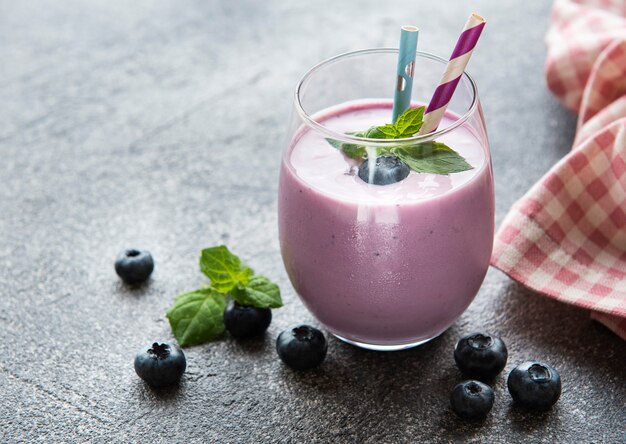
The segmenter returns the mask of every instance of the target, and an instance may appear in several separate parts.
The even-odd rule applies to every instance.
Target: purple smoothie
[[[307,127],[300,129],[283,155],[279,188],[279,233],[282,256],[292,284],[306,306],[329,331],[347,340],[383,348],[422,342],[441,334],[463,313],[477,293],[486,273],[492,249],[494,229],[494,190],[486,137],[466,123],[436,139],[458,151],[475,169],[446,176],[411,172],[405,180],[391,185],[369,185],[356,176],[354,167],[316,131]],[[391,113],[390,102],[356,102],[335,107],[317,114],[314,118],[328,128],[341,133],[362,130],[389,122]],[[458,117],[448,112],[439,128],[451,125]]]

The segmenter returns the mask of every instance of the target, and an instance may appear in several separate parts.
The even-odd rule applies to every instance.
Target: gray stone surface
[[[471,7],[490,20],[470,67],[479,85],[492,144],[496,180],[498,224],[510,206],[570,147],[576,121],[547,93],[542,75],[549,2],[483,0],[434,2],[324,1],[89,1],[68,0],[52,2],[0,2],[0,431],[0,442],[494,442],[625,442],[626,344],[577,308],[564,305],[526,290],[492,269],[475,301],[458,322],[438,340],[414,350],[386,354],[360,350],[331,338],[328,359],[320,369],[299,375],[284,368],[274,354],[275,335],[294,321],[315,322],[294,295],[282,266],[277,242],[276,203],[278,163],[294,85],[308,66],[340,52],[371,46],[395,46],[399,24],[416,23],[421,27],[420,48],[446,56]],[[200,248],[225,242],[253,266],[280,283],[286,302],[263,339],[238,343],[227,337],[212,343],[187,349],[188,371],[179,389],[151,391],[136,376],[131,365],[135,351],[146,342],[171,336],[164,314],[175,295],[204,282],[196,263]],[[448,410],[448,392],[462,379],[452,360],[453,345],[460,334],[482,328],[502,335],[510,351],[508,370],[525,359],[542,358],[562,371],[563,396],[554,410],[537,416],[513,408],[502,374],[496,381],[496,406],[485,423],[464,423]],[[150,284],[131,291],[119,283],[112,266],[116,252],[129,245],[150,249],[158,262]]]

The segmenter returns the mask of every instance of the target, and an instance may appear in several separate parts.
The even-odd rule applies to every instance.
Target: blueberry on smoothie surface
[[[147,280],[151,274],[154,268],[154,261],[149,251],[131,248],[123,251],[119,254],[115,262],[115,270],[119,277],[127,284],[138,284]]]
[[[455,362],[462,373],[471,378],[482,380],[490,380],[497,376],[504,368],[506,364],[508,356],[507,348],[501,339],[487,333],[473,333],[460,339],[455,348],[454,353]]]
[[[325,337],[321,331],[308,325],[300,324],[287,329],[280,333],[277,339],[276,344],[277,352],[282,361],[290,367],[296,370],[305,370],[316,367],[324,361],[327,351],[327,343]]]
[[[398,182],[403,180],[409,175],[410,171],[409,167],[397,157],[389,155],[383,155],[375,159],[375,167],[370,181],[370,161],[365,159],[358,169],[358,175],[364,182],[376,185],[386,185]]]
[[[507,382],[508,389],[514,401],[519,404],[527,408],[534,410],[547,410],[558,401],[561,393],[561,381],[559,373],[551,366],[542,362],[536,362],[528,361],[519,365],[510,372]]]
[[[232,299],[226,307],[224,311],[224,321],[225,327],[233,337],[238,339],[256,336],[263,334],[267,329],[271,322],[272,316],[271,309],[267,308],[260,308],[241,305]]]
[[[186,368],[186,359],[182,350],[175,344],[164,342],[153,342],[152,344],[142,347],[137,353],[134,362],[134,367],[137,375],[151,386],[157,388],[167,387],[178,382],[182,376]]]
[[[450,400],[453,411],[460,417],[464,419],[478,419],[483,418],[488,414],[492,407],[495,399],[493,389],[489,386],[481,382],[473,380],[469,380],[455,386],[450,396]]]

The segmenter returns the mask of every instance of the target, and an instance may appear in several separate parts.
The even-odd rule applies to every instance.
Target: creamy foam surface
[[[411,172],[405,180],[392,184],[383,186],[367,184],[358,177],[354,161],[345,158],[340,151],[330,145],[322,135],[311,129],[304,129],[289,153],[289,164],[298,178],[317,191],[338,199],[362,203],[387,204],[428,199],[441,195],[470,181],[485,167],[486,153],[469,126],[462,126],[438,138],[437,142],[445,143],[466,159],[474,168],[468,171],[446,175],[441,175]],[[321,114],[314,116],[314,119],[333,131],[344,133],[366,130],[372,126],[379,126],[391,122],[391,102],[355,102],[346,113],[346,104],[336,109],[327,109]],[[439,127],[447,127],[459,118],[448,112]]]

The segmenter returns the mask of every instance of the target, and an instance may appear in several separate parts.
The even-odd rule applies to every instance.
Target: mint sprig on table
[[[280,308],[282,304],[279,287],[262,275],[255,275],[252,269],[241,261],[238,257],[230,252],[226,246],[222,245],[202,250],[200,260],[200,269],[211,281],[210,285],[178,296],[166,315],[176,339],[181,346],[196,345],[213,339],[225,331],[223,316],[228,297],[232,298],[240,304],[260,308]]]
[[[445,175],[469,170],[473,168],[461,155],[445,144],[433,141],[419,143],[377,148],[376,157],[384,155],[394,155],[406,164],[410,169],[419,173],[429,173]],[[387,124],[382,126],[372,127],[364,131],[347,133],[354,136],[377,139],[395,139],[411,137],[422,128],[425,106],[414,108],[409,108],[398,118],[395,124]],[[365,159],[369,156],[365,146],[351,143],[345,143],[331,139],[326,139],[329,144],[343,152],[347,156],[354,159]]]

